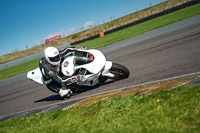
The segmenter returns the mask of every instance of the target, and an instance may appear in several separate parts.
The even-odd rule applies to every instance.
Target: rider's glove
[[[84,75],[77,75],[78,82],[79,81],[80,81],[84,82],[85,80],[85,79]]]
[[[77,76],[73,76],[72,78],[71,76],[71,83],[74,83],[78,81]]]
[[[82,75],[79,75],[71,77],[71,83],[76,83],[74,82],[80,81],[84,82],[85,80],[84,76]]]

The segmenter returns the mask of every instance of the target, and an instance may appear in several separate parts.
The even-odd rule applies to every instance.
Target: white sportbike
[[[130,73],[128,69],[124,66],[116,63],[112,63],[111,61],[106,61],[106,59],[102,52],[98,50],[94,49],[89,49],[91,50],[81,50],[75,54],[71,53],[63,57],[62,56],[61,67],[61,71],[63,75],[63,76],[70,77],[76,75],[84,75],[84,81],[82,80],[76,82],[72,85],[65,87],[72,89],[73,92],[80,88],[85,88],[89,87],[103,84],[106,80],[110,79],[115,80],[119,80],[123,79],[128,78]],[[56,85],[55,81],[52,80],[44,81],[41,71],[40,71],[39,67],[33,70],[32,70],[27,73],[27,78],[41,84],[47,85],[47,87],[51,90],[55,87],[60,87],[62,86]]]

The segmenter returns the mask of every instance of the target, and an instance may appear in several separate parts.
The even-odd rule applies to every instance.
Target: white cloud
[[[38,46],[44,43],[39,41],[34,44],[37,46]]]
[[[82,31],[85,30],[92,28],[96,26],[96,22],[94,21],[89,21],[84,24],[84,25],[77,28],[72,28],[68,30],[65,30],[63,29],[59,32],[52,34],[48,35],[45,39],[45,40],[53,37],[57,35],[62,35],[60,36],[64,37],[77,33]]]
[[[76,29],[75,28],[71,28],[71,29],[67,31],[72,34],[76,33]]]
[[[96,26],[96,22],[92,21],[89,21],[85,23],[83,27],[85,29],[83,30],[89,29],[95,26]]]

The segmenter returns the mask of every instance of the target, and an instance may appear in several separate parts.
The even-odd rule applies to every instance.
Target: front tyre
[[[119,80],[124,79],[129,77],[130,73],[128,69],[124,66],[116,63],[113,63],[111,68],[109,72],[115,75],[114,76],[114,77],[110,79]]]

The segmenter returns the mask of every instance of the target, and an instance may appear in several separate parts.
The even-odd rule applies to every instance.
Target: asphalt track
[[[71,97],[70,100],[94,94],[112,90],[117,88],[121,88],[135,85],[143,83],[172,77],[191,73],[200,72],[200,15],[199,15],[174,24],[172,24],[167,26],[144,34],[136,37],[131,38],[101,49],[105,54],[107,59],[120,64],[124,65],[128,67],[131,73],[129,78],[127,79],[115,82],[109,82],[99,87],[89,90],[80,90],[79,93]],[[59,95],[54,93],[50,91],[44,86],[31,81],[25,78],[23,73],[21,76],[16,77],[1,81],[0,92],[0,117],[35,108],[61,102],[63,99],[59,97]]]

